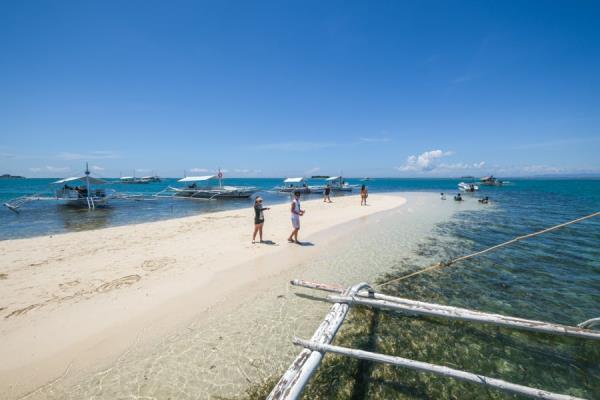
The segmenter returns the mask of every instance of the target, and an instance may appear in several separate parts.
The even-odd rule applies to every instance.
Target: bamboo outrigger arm
[[[600,317],[596,318],[593,318],[585,321],[577,325],[578,327],[583,328],[591,328],[594,326],[600,326]]]
[[[359,359],[384,363],[407,368],[419,371],[432,373],[495,388],[507,392],[540,399],[559,400],[583,400],[583,399],[567,395],[558,394],[535,388],[528,387],[481,375],[454,369],[447,367],[408,359],[400,357],[386,355],[354,349],[302,340],[296,338],[293,343],[308,349],[324,353],[328,352]]]
[[[418,301],[381,294],[370,289],[359,291],[356,296],[344,297],[329,296],[328,300],[334,302],[341,302],[366,306],[391,309],[408,313],[434,316],[482,323],[486,323],[520,329],[565,336],[571,336],[588,339],[600,340],[600,331],[586,329],[600,324],[600,318],[594,318],[575,326],[571,326],[488,313],[472,310]],[[341,293],[345,290],[337,286],[300,280],[293,280],[290,284],[334,293]]]
[[[359,296],[328,296],[329,301],[337,303],[346,303],[352,305],[358,305],[376,308],[385,309],[413,314],[417,314],[473,322],[490,324],[562,336],[571,336],[586,339],[600,340],[600,331],[595,331],[579,326],[570,326],[535,320],[531,320],[496,314],[486,313],[462,308],[446,306],[383,295],[386,300],[376,298],[383,297],[375,294],[375,298],[363,298]],[[593,319],[585,322],[593,323]]]
[[[303,351],[299,354],[271,392],[267,398],[268,400],[277,399],[298,399],[302,393],[304,388],[318,367],[323,356],[321,352],[308,349],[303,349]],[[349,305],[339,303],[333,305],[328,313],[311,338],[311,342],[326,344],[330,344],[345,318],[349,309]],[[350,296],[354,295],[359,291],[370,286],[366,283],[360,283],[342,292]]]

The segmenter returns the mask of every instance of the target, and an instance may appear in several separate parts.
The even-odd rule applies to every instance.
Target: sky
[[[271,177],[345,174],[349,177],[452,177],[466,175],[532,176],[550,174],[600,174],[600,2],[594,1],[225,1],[0,1],[0,172],[33,177],[59,177],[81,173],[87,161],[96,176],[147,175],[154,172],[162,176],[205,175],[221,167],[227,177]]]

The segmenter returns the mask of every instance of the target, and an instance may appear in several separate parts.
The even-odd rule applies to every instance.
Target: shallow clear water
[[[0,240],[76,231],[166,219],[236,208],[250,207],[253,200],[220,200],[210,201],[202,200],[153,198],[150,196],[170,186],[182,186],[174,179],[166,179],[161,182],[148,184],[111,184],[110,187],[121,193],[145,194],[147,201],[121,200],[116,199],[110,202],[108,207],[89,211],[58,205],[51,201],[35,201],[24,204],[20,214],[16,214],[5,207],[0,207]],[[514,180],[512,185],[500,188],[482,188],[481,195],[488,195],[493,197],[509,195],[541,196],[544,203],[543,197],[556,191],[568,194],[581,194],[585,196],[590,189],[596,193],[589,194],[597,199],[600,181],[586,180]],[[417,191],[448,192],[453,193],[457,192],[457,183],[461,180],[451,179],[382,179],[365,182],[371,192]],[[41,193],[51,197],[53,179],[0,179],[0,204],[21,196]],[[288,201],[289,196],[271,191],[274,187],[281,184],[281,179],[225,179],[226,185],[244,185],[257,187],[267,203],[273,204]],[[347,179],[350,184],[363,184],[359,179]],[[311,180],[309,184],[322,184],[323,180]]]
[[[309,338],[330,305],[314,300],[318,293],[290,288],[286,276],[236,308],[222,310],[217,319],[201,319],[155,344],[137,347],[109,368],[77,383],[60,382],[39,392],[37,398],[211,398],[237,396],[247,387],[278,377],[299,350],[291,345],[292,336]],[[515,180],[511,186],[483,189],[479,195],[489,195],[493,204],[480,206],[472,195],[462,205],[449,200],[433,211],[418,199],[435,195],[409,194],[409,205],[353,230],[351,239],[333,245],[318,258],[301,264],[292,272],[295,277],[348,285],[361,280],[385,280],[458,255],[466,254],[509,239],[600,210],[600,180]],[[596,218],[520,243],[449,268],[425,274],[386,288],[386,292],[422,300],[568,324],[600,316],[600,219]],[[431,362],[588,399],[600,398],[600,344],[485,326],[354,309],[335,343]],[[514,398],[499,392],[430,375],[327,356],[305,397],[310,398],[451,399]],[[371,191],[391,191],[396,188],[454,192],[455,180],[383,180],[369,182]]]

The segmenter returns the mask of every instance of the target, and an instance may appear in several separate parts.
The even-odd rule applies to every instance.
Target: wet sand
[[[338,240],[347,242],[356,225],[373,220],[378,214],[406,205],[405,197],[378,194],[369,196],[370,206],[360,208],[358,196],[337,197],[331,205],[318,200],[305,201],[302,206],[308,211],[302,219],[301,239],[307,240],[304,246],[286,243],[290,228],[288,205],[276,205],[266,213],[265,239],[272,244],[251,244],[253,209],[229,211],[165,221],[41,237],[0,242],[0,391],[7,399],[23,397],[66,398],[52,387],[57,382],[74,384],[91,376],[98,379],[124,361],[141,360],[171,339],[191,330],[200,332],[226,320],[228,313],[243,307],[247,318],[252,321],[252,306],[244,299],[253,299],[272,286],[273,279],[280,283],[297,276],[290,276],[293,270],[307,260],[321,257],[329,252]],[[116,383],[106,385],[100,380],[101,397],[124,396],[135,390]],[[209,371],[216,369],[221,377],[229,376],[217,363],[207,365]],[[168,395],[171,383],[165,377],[164,386],[153,392]],[[249,381],[248,374],[234,368],[234,372]],[[230,393],[240,390],[234,384],[230,389],[216,391]],[[140,382],[132,381],[138,388],[145,379],[136,377]],[[82,388],[79,398],[90,393]],[[268,337],[270,327],[264,326],[264,332]],[[202,341],[204,336],[200,334],[195,341]],[[203,360],[211,359],[205,351]],[[135,349],[137,357],[129,356]],[[180,387],[172,393],[182,393]]]

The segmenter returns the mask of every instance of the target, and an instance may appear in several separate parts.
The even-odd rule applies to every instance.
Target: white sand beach
[[[254,287],[321,251],[343,231],[316,240],[317,235],[339,225],[362,220],[372,215],[403,206],[407,200],[399,196],[378,194],[370,196],[369,207],[361,207],[357,196],[337,197],[331,205],[316,199],[302,203],[307,212],[302,219],[301,240],[307,240],[304,246],[286,243],[291,228],[288,205],[276,205],[266,212],[265,239],[273,244],[251,244],[254,212],[251,208],[150,223],[0,242],[0,360],[0,390],[5,398],[18,398],[64,375],[82,374],[112,362],[138,340],[142,331],[146,339],[160,337],[201,314],[206,317],[230,300],[252,291]]]

